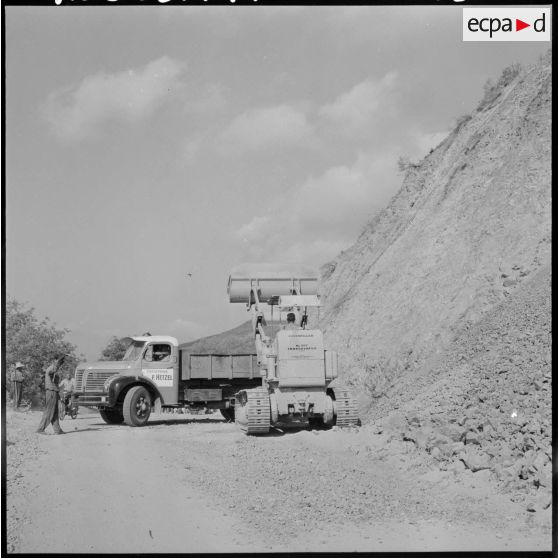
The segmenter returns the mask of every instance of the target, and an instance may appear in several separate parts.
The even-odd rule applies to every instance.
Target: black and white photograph
[[[552,225],[551,156],[552,4],[444,1],[421,4],[279,4],[262,0],[199,1],[55,0],[28,2],[2,1],[3,178],[2,183],[2,554],[37,554],[523,552],[552,555],[556,521],[553,504],[551,268]]]

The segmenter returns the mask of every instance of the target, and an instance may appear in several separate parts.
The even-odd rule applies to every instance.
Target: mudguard
[[[108,388],[107,407],[115,407],[122,391],[132,385],[141,385],[147,388],[151,395],[153,400],[160,398],[162,404],[164,404],[164,399],[157,387],[152,381],[145,377],[140,375],[135,376],[115,376],[110,382]]]

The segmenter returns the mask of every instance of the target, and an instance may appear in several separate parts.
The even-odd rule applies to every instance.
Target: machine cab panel
[[[279,380],[279,385],[285,387],[310,386],[322,386],[326,385],[323,335],[321,330],[299,329],[285,329],[278,332],[274,342],[277,359],[277,369],[276,373]]]

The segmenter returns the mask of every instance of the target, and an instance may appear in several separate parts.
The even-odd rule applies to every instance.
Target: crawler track
[[[340,427],[358,426],[360,423],[356,399],[352,395],[351,391],[346,386],[338,386],[332,389],[335,395],[334,410],[336,416],[336,420],[335,424]]]
[[[264,434],[269,432],[270,426],[270,408],[269,395],[267,389],[263,388],[255,388],[248,390],[244,390],[237,394],[237,403],[235,407],[235,422],[242,431],[247,434]]]

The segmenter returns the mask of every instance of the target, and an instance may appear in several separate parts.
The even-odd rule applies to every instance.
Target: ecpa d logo
[[[463,41],[550,41],[551,8],[511,8],[463,8]]]

